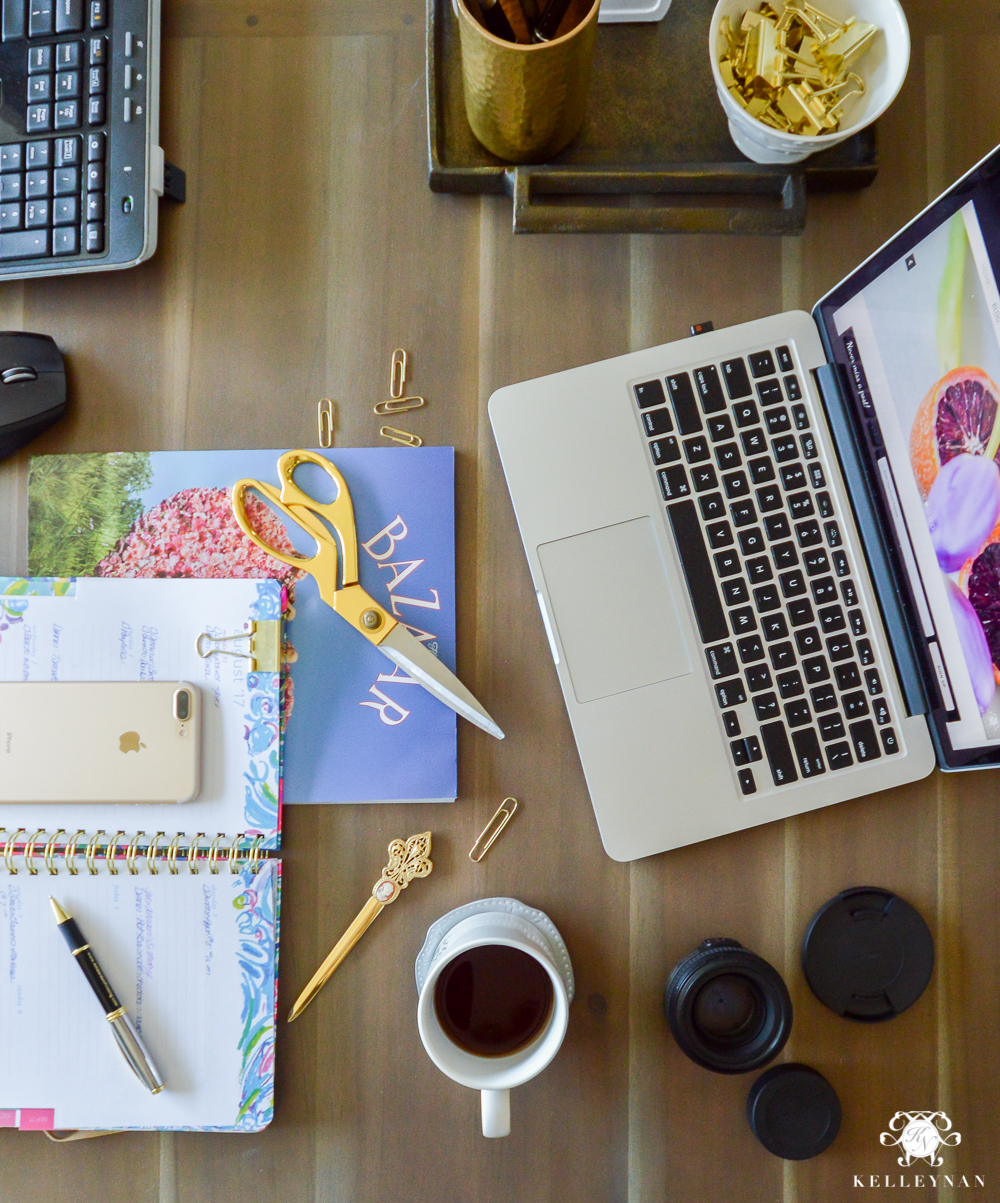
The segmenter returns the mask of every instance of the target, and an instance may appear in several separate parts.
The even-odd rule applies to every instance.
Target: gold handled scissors
[[[235,516],[242,531],[263,551],[284,563],[307,572],[315,578],[321,598],[395,664],[451,709],[499,740],[505,737],[502,731],[463,684],[391,614],[378,604],[358,582],[357,536],[352,499],[341,472],[330,461],[308,450],[292,450],[280,455],[277,464],[280,490],[267,482],[242,478],[233,486],[232,503]],[[317,549],[313,556],[290,554],[269,545],[254,531],[246,511],[245,495],[248,488],[260,494],[275,510],[301,527],[315,542]],[[320,467],[335,483],[338,492],[333,502],[321,503],[304,492],[292,479],[296,467],[309,463]],[[338,539],[342,554],[341,582],[338,586]],[[326,525],[327,521],[336,533],[336,540]]]

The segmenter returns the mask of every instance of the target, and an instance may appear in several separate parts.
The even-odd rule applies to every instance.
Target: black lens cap
[[[751,1128],[763,1146],[774,1155],[789,1160],[803,1160],[816,1156],[830,1146],[838,1134],[841,1122],[841,1109],[838,1096],[828,1081],[817,1071],[803,1064],[786,1063],[767,1069],[754,1083],[747,1098],[747,1116]]]
[[[846,890],[821,907],[807,927],[801,951],[804,975],[817,998],[840,1016],[870,1022],[892,1018],[908,1008],[919,998],[930,980],[934,963],[933,938],[923,918],[909,903],[887,890],[876,887],[863,887]]]

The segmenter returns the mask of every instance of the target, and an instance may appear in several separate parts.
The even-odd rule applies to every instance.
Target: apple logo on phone
[[[130,731],[121,734],[119,743],[121,753],[127,753],[133,751],[137,753],[141,747],[143,749],[146,745],[140,742],[140,738],[138,733],[134,731]]]

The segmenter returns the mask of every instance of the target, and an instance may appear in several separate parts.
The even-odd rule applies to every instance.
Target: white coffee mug
[[[414,968],[419,995],[417,1019],[420,1038],[430,1058],[443,1073],[462,1085],[481,1091],[483,1136],[502,1137],[510,1134],[510,1089],[531,1080],[551,1062],[561,1046],[567,1029],[569,1006],[575,990],[570,958],[558,930],[546,915],[511,898],[491,898],[470,903],[447,914],[431,926]],[[435,989],[441,973],[457,957],[475,947],[501,945],[517,949],[533,957],[546,972],[553,988],[553,1002],[542,1030],[523,1047],[508,1055],[488,1056],[474,1054],[456,1044],[444,1031],[435,1010]]]

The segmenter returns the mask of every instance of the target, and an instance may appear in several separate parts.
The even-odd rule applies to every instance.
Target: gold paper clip
[[[423,407],[426,403],[422,396],[413,396],[401,397],[378,403],[373,408],[375,414],[382,416]]]
[[[479,836],[469,854],[470,860],[477,863],[483,859],[495,841],[504,829],[517,810],[519,805],[516,799],[508,796],[503,802]]]
[[[396,348],[392,354],[390,376],[390,398],[399,399],[403,397],[407,376],[407,352],[401,348]]]
[[[387,426],[380,427],[379,435],[385,438],[407,446],[420,447],[423,445],[423,440],[418,436],[411,433]]]
[[[250,672],[279,672],[281,665],[281,622],[277,619],[252,620],[246,624],[247,629],[241,634],[215,637],[204,631],[196,639],[196,652],[202,659],[215,654],[226,655],[250,660]],[[241,639],[249,639],[249,651],[239,651],[216,647],[203,650],[203,641],[217,644]]]
[[[317,418],[318,424],[318,440],[320,448],[327,449],[333,447],[334,427],[334,415],[333,402],[328,398],[324,398],[319,401]]]

